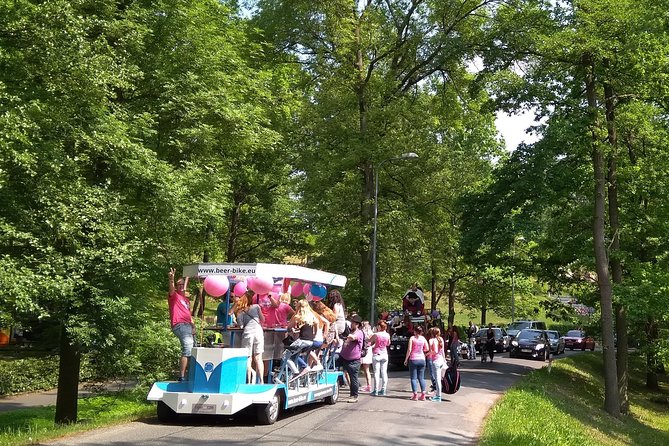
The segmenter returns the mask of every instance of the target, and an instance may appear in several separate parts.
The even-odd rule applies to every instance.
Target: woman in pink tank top
[[[370,343],[372,343],[372,361],[374,373],[374,389],[371,393],[372,396],[386,396],[388,379],[387,371],[388,365],[388,357],[387,348],[390,344],[390,335],[386,332],[387,324],[384,320],[380,320],[377,324],[377,330],[370,338]]]
[[[425,392],[426,386],[424,376],[426,364],[426,360],[425,353],[428,352],[428,344],[426,338],[422,335],[423,331],[422,326],[418,325],[414,327],[414,335],[410,338],[404,364],[408,365],[410,373],[412,390],[413,394],[410,400],[425,400]],[[420,396],[417,392],[420,385]]]

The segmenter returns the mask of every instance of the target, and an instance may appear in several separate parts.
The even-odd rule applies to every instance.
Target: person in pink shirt
[[[372,345],[372,361],[374,373],[374,389],[371,393],[372,396],[385,396],[387,391],[388,376],[387,372],[388,364],[388,357],[387,348],[391,342],[390,335],[386,332],[387,324],[383,319],[377,322],[377,331],[369,338]]]
[[[413,394],[410,400],[425,400],[425,393],[426,387],[424,375],[426,364],[426,357],[425,355],[428,351],[428,345],[427,341],[423,335],[423,328],[419,325],[414,326],[414,335],[410,338],[405,359],[404,364],[409,366],[411,381],[411,385]],[[420,385],[420,396],[417,392]]]
[[[180,372],[179,381],[185,381],[188,364],[194,342],[194,325],[190,309],[190,301],[187,297],[185,291],[188,284],[188,277],[185,278],[181,277],[175,283],[174,279],[175,273],[175,269],[171,268],[168,274],[169,282],[169,287],[168,302],[172,331],[179,340],[181,345]]]

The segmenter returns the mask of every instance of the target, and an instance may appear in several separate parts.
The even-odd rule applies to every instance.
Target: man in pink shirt
[[[189,359],[194,342],[194,325],[190,310],[190,302],[184,291],[188,284],[188,277],[178,279],[175,286],[174,278],[175,269],[171,268],[168,274],[169,280],[169,287],[168,302],[172,332],[176,335],[179,340],[181,345],[180,372],[179,382],[186,379],[186,373]]]

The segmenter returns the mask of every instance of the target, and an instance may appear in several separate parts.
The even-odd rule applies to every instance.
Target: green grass
[[[659,393],[648,391],[638,377],[645,377],[638,357],[630,357],[631,375],[630,388],[630,414],[617,419],[607,414],[603,409],[604,394],[602,356],[596,353],[587,353],[553,362],[551,374],[545,368],[533,372],[506,393],[489,414],[483,429],[480,446],[505,445],[558,445],[562,446],[655,445],[669,445],[669,421],[668,386],[664,383]]]
[[[34,444],[44,440],[56,438],[137,419],[155,414],[155,405],[146,401],[147,388],[138,388],[131,391],[119,392],[79,399],[78,412],[79,423],[60,426],[54,424],[55,406],[26,409],[4,412],[0,412],[0,445],[13,445]]]

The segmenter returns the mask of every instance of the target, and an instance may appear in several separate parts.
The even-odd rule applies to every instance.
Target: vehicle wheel
[[[593,346],[589,349],[592,351],[596,350],[595,349],[594,343]]]
[[[324,399],[324,403],[328,405],[333,405],[337,402],[339,390],[339,387],[337,383],[335,383],[334,386],[332,395],[327,397]]]
[[[174,422],[178,420],[179,414],[169,407],[166,403],[162,401],[158,401],[156,411],[158,419],[162,422]]]
[[[273,397],[270,402],[264,405],[259,405],[257,408],[257,418],[259,423],[265,425],[269,425],[274,424],[277,420],[279,415],[280,407],[280,397],[278,391]]]
[[[586,350],[585,346],[583,346],[582,351],[585,351]]]
[[[570,351],[573,351],[575,349],[572,347],[570,347]]]

